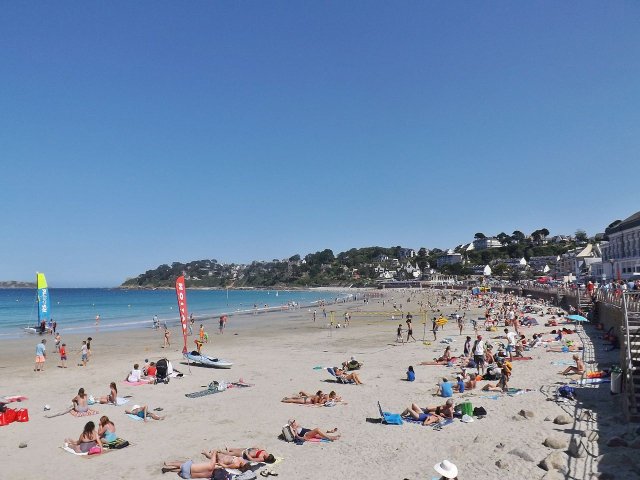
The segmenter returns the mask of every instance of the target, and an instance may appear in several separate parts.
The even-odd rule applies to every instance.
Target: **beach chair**
[[[333,368],[329,367],[328,366],[327,370],[336,380],[338,383],[345,384],[353,384],[356,383],[352,380],[347,380],[337,375],[336,374]]]
[[[403,421],[400,414],[395,414],[383,411],[380,402],[377,402],[382,422],[383,424],[394,425],[402,425]]]

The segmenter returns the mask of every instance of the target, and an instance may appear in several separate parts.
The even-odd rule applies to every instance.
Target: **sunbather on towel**
[[[72,399],[73,406],[73,410],[79,413],[84,413],[89,411],[88,403],[88,395],[85,393],[84,388],[80,388],[77,395]]]
[[[147,405],[140,406],[134,405],[131,410],[125,410],[126,415],[127,414],[139,416],[141,418],[146,422],[148,416],[155,420],[164,420],[165,416],[159,416],[150,411]]]
[[[104,404],[111,404],[116,405],[117,399],[117,387],[115,382],[111,382],[110,385],[110,392],[107,396],[99,398],[99,403]]]
[[[337,367],[334,367],[334,370],[336,377],[340,377],[345,380],[352,381],[353,381],[358,385],[362,385],[363,383],[360,379],[358,374],[354,372],[349,373]]]
[[[442,357],[436,358],[432,361],[421,362],[420,365],[446,365],[450,362],[456,361],[456,357],[451,357],[451,347],[447,346],[444,351]]]
[[[184,462],[176,461],[163,462],[162,473],[172,472],[177,473],[179,477],[184,479],[207,478],[205,479],[213,478],[214,473],[218,466],[214,460],[202,463],[194,463],[193,460],[188,460]]]
[[[241,457],[246,460],[251,462],[255,462],[274,463],[276,459],[275,459],[274,455],[267,453],[267,451],[258,447],[252,447],[244,449],[240,448],[231,448],[225,447],[225,450],[219,450],[220,454],[221,453],[238,457]]]
[[[227,453],[220,452],[216,450],[210,450],[201,452],[204,456],[213,461],[215,461],[218,466],[225,468],[237,469],[243,471],[247,470],[250,466],[250,462],[240,456],[231,455]]]
[[[410,407],[406,408],[400,415],[406,418],[411,418],[422,422],[423,425],[428,425],[438,423],[443,419],[440,415],[434,413],[430,413],[425,409],[421,409],[416,403],[412,403]]]
[[[289,397],[285,397],[280,401],[284,403],[307,404],[318,404],[326,402],[325,395],[322,390],[318,390],[315,395],[312,395],[303,391],[299,391],[298,395],[294,395]]]
[[[433,413],[443,418],[453,419],[454,413],[454,403],[453,399],[448,399],[444,405],[433,407],[427,407],[422,410],[426,413]]]
[[[100,438],[96,430],[95,422],[90,421],[85,424],[83,431],[77,441],[69,438],[65,440],[66,445],[72,449],[77,453],[88,453],[90,449],[97,446],[101,448],[102,444]]]
[[[310,429],[302,427],[294,420],[289,420],[289,424],[293,432],[297,439],[303,440],[320,439],[324,439],[334,441],[340,438],[340,434],[333,435],[337,430],[337,428],[332,429],[325,432],[318,428]]]
[[[560,372],[564,375],[571,374],[578,374],[582,375],[586,370],[585,365],[583,361],[578,355],[574,354],[573,357],[576,363],[576,366],[570,366],[566,368],[563,372]]]

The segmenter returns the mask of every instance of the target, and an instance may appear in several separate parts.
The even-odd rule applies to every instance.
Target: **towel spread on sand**
[[[131,414],[126,414],[127,416],[133,420],[139,421],[143,421],[144,419],[141,417],[137,415]]]
[[[130,382],[125,380],[123,383],[128,385],[133,386],[147,385],[151,384],[150,382],[146,381]]]
[[[74,410],[70,410],[71,415],[75,416],[76,417],[82,417],[96,415],[100,413],[99,411],[89,409],[88,411],[84,412],[78,412]]]
[[[88,452],[82,453],[77,452],[71,448],[65,445],[66,446],[61,446],[60,448],[69,453],[80,456],[88,456]]]

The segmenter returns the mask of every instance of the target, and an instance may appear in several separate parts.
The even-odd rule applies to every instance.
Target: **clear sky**
[[[578,228],[593,234],[639,210],[638,179],[640,136],[640,2],[481,2],[297,1],[285,2],[61,1],[2,2],[0,15],[0,280],[34,280],[36,271],[46,272],[50,286],[112,286],[163,263],[210,258],[223,262],[268,260],[330,248],[335,252],[371,245],[448,248],[470,241],[477,231],[488,235],[546,228],[553,234],[573,234]]]

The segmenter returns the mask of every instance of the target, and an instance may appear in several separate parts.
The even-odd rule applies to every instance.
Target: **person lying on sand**
[[[335,428],[324,432],[318,428],[310,429],[302,427],[294,420],[289,419],[288,423],[296,438],[301,440],[322,439],[326,439],[332,441],[334,441],[340,438],[340,434],[332,435],[339,429]]]
[[[220,449],[219,452],[225,454],[232,455],[237,457],[241,457],[246,460],[251,462],[255,462],[274,463],[276,460],[274,455],[267,453],[267,451],[258,447],[252,447],[244,449],[240,448],[231,448],[225,447],[225,449]]]
[[[401,416],[405,418],[411,418],[420,421],[424,425],[428,425],[438,423],[443,419],[440,415],[434,413],[430,413],[425,409],[420,408],[417,404],[413,403],[401,413]]]
[[[442,418],[446,418],[453,419],[454,411],[454,403],[453,399],[448,399],[444,405],[437,406],[433,407],[427,407],[423,410],[428,413],[434,413]]]
[[[212,478],[216,467],[215,461],[211,461],[203,463],[194,464],[193,460],[188,460],[184,462],[176,461],[163,462],[162,473],[173,472],[177,473],[179,477],[184,479],[199,478]]]
[[[125,410],[125,414],[135,415],[141,418],[146,422],[148,416],[155,420],[164,420],[165,416],[159,416],[150,411],[147,405],[140,406],[134,405],[131,410]]]
[[[564,375],[573,374],[577,374],[581,375],[585,373],[586,369],[583,361],[578,355],[574,354],[573,357],[576,363],[576,366],[570,366],[565,369],[562,373]]]
[[[584,347],[571,343],[573,344],[569,344],[562,346],[552,346],[547,348],[546,351],[551,352],[571,352],[582,351]]]
[[[100,438],[96,430],[95,422],[90,421],[85,424],[83,431],[77,441],[70,439],[65,439],[65,445],[71,448],[77,453],[88,453],[90,449],[97,446],[101,448],[102,444]]]
[[[299,391],[298,395],[294,395],[289,397],[285,397],[280,401],[284,403],[307,404],[317,404],[324,403],[325,394],[320,390],[318,390],[315,395],[312,395],[303,391]]]
[[[214,450],[200,452],[204,455],[204,456],[213,461],[215,461],[218,466],[225,468],[238,469],[242,471],[247,470],[251,463],[240,456],[236,456]]]
[[[334,367],[334,372],[336,376],[348,381],[353,381],[358,385],[362,385],[363,383],[360,379],[358,374],[354,372],[348,373],[345,371],[337,367]]]

